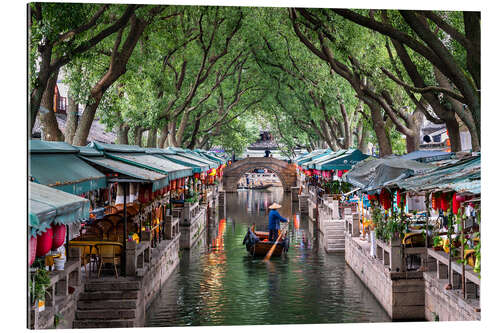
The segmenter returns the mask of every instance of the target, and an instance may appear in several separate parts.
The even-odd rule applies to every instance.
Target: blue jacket
[[[275,229],[279,229],[280,223],[278,222],[285,222],[288,220],[281,216],[277,210],[271,209],[269,215],[269,230]]]

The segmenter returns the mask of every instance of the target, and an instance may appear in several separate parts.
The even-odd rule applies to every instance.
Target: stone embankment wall
[[[388,314],[394,320],[422,320],[425,318],[424,314],[425,300],[424,282],[421,272],[392,273],[387,271],[380,260],[369,256],[369,243],[358,241],[358,239],[346,235],[345,242],[345,259],[347,263],[373,294]]]
[[[475,308],[473,302],[464,300],[460,291],[454,290],[446,290],[444,286],[448,283],[448,279],[438,279],[436,272],[424,272],[425,288],[425,318],[430,321],[475,321],[480,320],[480,312],[475,309],[479,309],[479,300],[476,301],[477,305]]]

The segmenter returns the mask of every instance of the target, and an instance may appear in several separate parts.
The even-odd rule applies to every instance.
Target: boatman
[[[273,203],[273,204],[269,206],[270,211],[269,214],[269,239],[271,242],[275,241],[278,237],[278,231],[280,227],[280,222],[288,222],[288,220],[282,217],[277,210],[278,209],[282,206],[276,203]]]

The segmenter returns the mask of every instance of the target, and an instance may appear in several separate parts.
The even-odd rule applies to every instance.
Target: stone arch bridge
[[[281,181],[284,191],[290,191],[292,187],[296,186],[296,179],[297,177],[295,168],[293,164],[290,164],[285,161],[269,157],[249,157],[244,159],[237,161],[224,170],[223,179],[223,189],[227,192],[236,192],[239,179],[244,176],[245,173],[257,168],[265,168],[274,172]]]

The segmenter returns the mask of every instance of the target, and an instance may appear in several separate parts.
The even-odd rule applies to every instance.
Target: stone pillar
[[[135,276],[138,264],[137,266],[136,254],[137,248],[137,244],[138,243],[130,241],[126,242],[126,276]]]
[[[352,213],[352,220],[351,233],[352,237],[359,237],[360,233],[359,223],[360,225],[359,219],[359,215],[358,213],[354,213],[353,215]]]
[[[291,187],[291,196],[292,202],[298,202],[299,200],[299,187]]]
[[[437,278],[440,279],[448,279],[448,268],[447,266],[442,264],[441,262],[437,261]]]
[[[115,204],[124,204],[124,192],[123,187],[118,184],[117,188]]]
[[[391,252],[390,255],[390,266],[391,272],[402,272],[403,270],[402,249],[401,244],[401,240],[400,238],[396,238],[391,240],[390,245]]]

